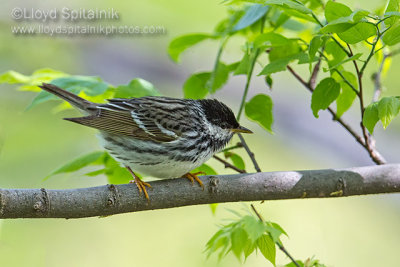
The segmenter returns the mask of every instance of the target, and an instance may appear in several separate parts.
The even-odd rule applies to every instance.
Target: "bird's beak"
[[[252,131],[242,126],[237,127],[239,128],[231,129],[232,132],[237,133],[253,133]]]

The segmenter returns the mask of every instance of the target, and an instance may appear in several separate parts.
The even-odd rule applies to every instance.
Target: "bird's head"
[[[214,126],[220,128],[228,133],[232,134],[237,133],[253,133],[252,131],[240,125],[236,119],[234,114],[230,108],[221,102],[217,100],[213,99],[204,99],[199,101],[208,122]]]

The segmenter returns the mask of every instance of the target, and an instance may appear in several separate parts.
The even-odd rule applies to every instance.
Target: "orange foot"
[[[204,186],[203,182],[199,179],[197,175],[204,175],[207,173],[203,172],[197,172],[195,173],[188,173],[182,176],[184,178],[185,178],[189,179],[192,183],[193,185],[194,181],[195,179],[202,188],[204,191]]]
[[[132,171],[130,167],[126,167],[132,175],[134,178],[134,180],[132,180],[128,183],[135,183],[139,191],[139,193],[141,193],[143,192],[147,200],[149,200],[149,197],[146,188],[146,186],[150,188],[151,188],[151,185],[148,183],[144,182]]]

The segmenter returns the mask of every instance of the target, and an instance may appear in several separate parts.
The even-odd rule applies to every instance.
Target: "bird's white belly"
[[[194,169],[200,166],[212,156],[212,151],[205,152],[196,155],[194,150],[192,154],[197,159],[194,161],[178,161],[170,158],[171,153],[160,155],[154,155],[137,151],[141,149],[145,150],[150,149],[157,151],[164,149],[159,147],[155,144],[150,145],[149,143],[138,140],[133,140],[130,138],[121,137],[113,135],[112,137],[118,142],[126,144],[125,146],[117,145],[105,140],[105,136],[99,135],[101,142],[106,150],[107,150],[114,159],[126,167],[130,167],[133,171],[145,176],[151,176],[157,178],[176,178],[180,177]],[[127,149],[133,144],[139,149],[133,150]]]
[[[194,169],[200,166],[202,163],[195,164],[191,162],[170,162],[166,161],[159,164],[150,166],[146,165],[133,164],[129,163],[127,164],[123,163],[124,165],[129,166],[132,170],[137,172],[146,176],[150,176],[162,179],[163,178],[176,178],[180,177]]]

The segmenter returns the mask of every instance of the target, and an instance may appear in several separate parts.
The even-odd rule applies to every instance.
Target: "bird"
[[[182,177],[189,179],[192,183],[196,181],[203,188],[205,187],[197,175],[205,173],[189,173],[194,169],[200,166],[227,145],[235,133],[252,133],[252,131],[240,125],[229,107],[216,99],[184,99],[159,96],[149,96],[133,98],[118,98],[108,99],[106,103],[93,103],[53,84],[43,83],[40,88],[68,102],[83,113],[83,117],[63,118],[69,121],[99,130],[100,143],[117,162],[128,169],[134,178],[132,182],[136,184],[139,194],[143,192],[147,200],[150,200],[146,188],[152,185],[141,180],[135,172],[148,176],[164,179]]]

